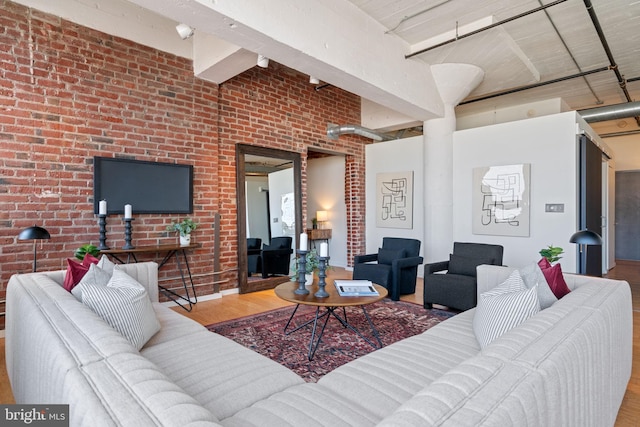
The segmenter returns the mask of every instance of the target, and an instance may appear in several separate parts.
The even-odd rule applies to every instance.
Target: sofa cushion
[[[483,264],[491,264],[495,261],[492,257],[486,256],[468,257],[454,254],[450,254],[448,273],[476,277],[476,266]]]
[[[160,329],[160,325],[155,315],[151,302],[143,285],[122,271],[116,268],[109,282],[105,286],[89,283],[82,284],[82,302],[91,308],[111,326],[128,339],[138,350]]]
[[[534,262],[527,266],[519,270],[522,278],[526,287],[530,289],[537,285],[538,298],[540,303],[541,309],[544,309],[549,307],[558,300],[547,283],[546,279],[538,264]]]
[[[543,273],[550,288],[556,297],[559,299],[571,292],[564,279],[562,272],[561,265],[557,264],[552,266],[546,258],[542,258],[538,263]]]
[[[514,270],[506,281],[493,289],[480,295],[473,322],[473,329],[482,349],[501,335],[520,324],[540,310],[540,306],[537,295],[537,286],[527,289],[518,271]]]
[[[73,288],[77,285],[87,272],[88,272],[90,265],[98,263],[99,260],[87,253],[81,263],[73,259],[67,259],[67,271],[64,279],[63,286],[67,291],[71,292]]]
[[[393,260],[405,257],[405,250],[403,249],[395,250],[397,249],[391,249],[379,248],[378,253],[378,264],[392,265]]]
[[[88,271],[76,286],[75,285],[71,291],[78,301],[82,301],[82,294],[83,284],[92,284],[98,286],[106,286],[110,280],[112,275],[98,266],[97,264],[91,264]]]

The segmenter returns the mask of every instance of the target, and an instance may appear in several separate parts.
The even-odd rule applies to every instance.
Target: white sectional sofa
[[[140,351],[61,286],[65,272],[34,273],[12,276],[7,290],[6,345],[7,369],[16,402],[33,404],[69,403],[71,426],[256,426],[482,426],[613,426],[631,373],[632,351],[632,315],[630,290],[627,282],[566,275],[571,293],[481,349],[473,333],[474,308],[445,321],[422,334],[401,341],[346,364],[323,377],[318,383],[310,384],[282,366],[217,334],[158,303],[156,263],[139,263],[121,267],[146,287],[162,327]],[[511,270],[505,267],[479,266],[478,271],[479,293],[505,280]]]

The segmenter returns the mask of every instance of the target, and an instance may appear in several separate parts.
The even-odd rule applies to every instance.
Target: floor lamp
[[[586,253],[588,245],[602,245],[603,241],[600,235],[592,231],[584,229],[586,230],[581,230],[573,234],[570,239],[570,243],[575,243],[579,245],[579,251],[580,255],[579,260],[580,261],[578,270],[579,274],[585,274],[586,266]]]
[[[35,225],[25,229],[19,234],[18,239],[21,240],[33,240],[33,249],[34,253],[33,264],[33,272],[36,272],[37,252],[37,248],[36,241],[41,240],[50,239],[50,235],[48,231],[41,227]]]

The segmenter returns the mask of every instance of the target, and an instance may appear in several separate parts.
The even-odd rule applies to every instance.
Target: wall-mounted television
[[[107,201],[107,214],[123,214],[125,204],[130,204],[134,214],[176,214],[193,212],[193,166],[179,164],[143,161],[119,158],[94,157],[94,213],[99,213],[99,203],[102,199]]]

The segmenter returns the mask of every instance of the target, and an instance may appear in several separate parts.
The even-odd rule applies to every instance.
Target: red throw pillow
[[[559,299],[571,292],[564,279],[560,264],[552,266],[546,258],[542,258],[538,263],[549,286],[554,295]]]
[[[88,271],[91,264],[96,264],[100,261],[88,253],[83,259],[82,263],[76,261],[72,259],[67,259],[68,266],[64,281],[62,286],[69,292],[81,281],[84,276]]]

